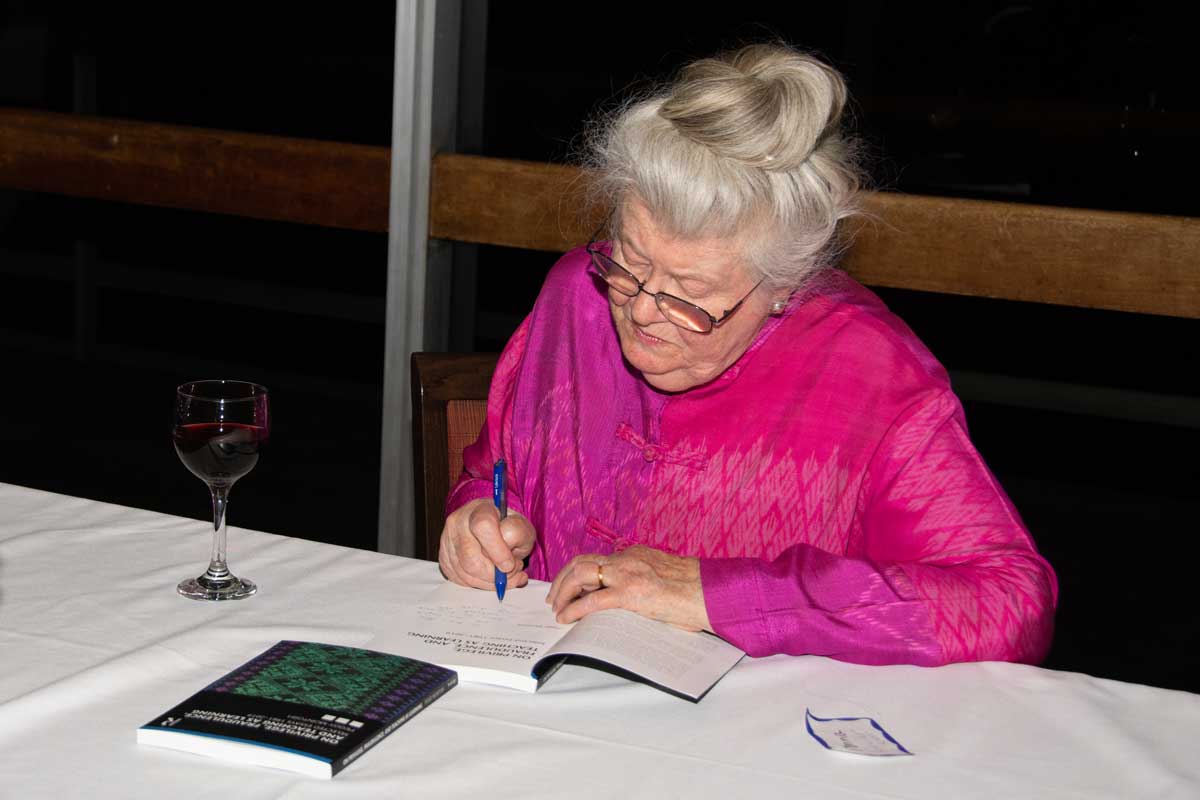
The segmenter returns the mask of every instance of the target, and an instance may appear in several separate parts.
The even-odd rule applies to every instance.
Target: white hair
[[[643,202],[658,226],[680,238],[731,238],[738,242],[749,266],[773,289],[794,289],[836,257],[838,221],[859,213],[861,177],[854,140],[841,130],[841,119],[848,95],[840,73],[812,56],[782,45],[758,44],[688,64],[671,84],[628,102],[592,124],[586,138],[584,160],[593,173],[591,200],[612,207],[614,232],[620,230],[622,208],[633,199]]]

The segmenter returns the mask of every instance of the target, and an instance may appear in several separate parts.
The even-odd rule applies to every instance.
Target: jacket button
[[[648,462],[652,462],[656,460],[659,455],[653,447],[646,447],[643,451],[643,455],[644,459]]]

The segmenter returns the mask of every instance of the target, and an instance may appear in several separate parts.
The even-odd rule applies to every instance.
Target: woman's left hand
[[[577,556],[565,565],[553,581],[547,599],[560,623],[573,622],[595,611],[613,608],[623,608],[653,619],[664,621],[689,630],[711,630],[703,596],[698,559],[671,555],[656,549],[638,545],[610,555],[593,554]]]

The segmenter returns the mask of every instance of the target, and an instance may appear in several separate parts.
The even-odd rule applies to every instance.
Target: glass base
[[[210,600],[215,601],[244,599],[256,593],[258,587],[251,581],[232,576],[220,581],[215,581],[203,575],[197,578],[186,579],[177,586],[178,594],[188,598],[198,600]]]

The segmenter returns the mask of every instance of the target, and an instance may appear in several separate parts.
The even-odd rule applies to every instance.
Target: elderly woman
[[[600,122],[589,140],[595,192],[613,208],[601,239],[566,255],[552,268],[534,308],[503,351],[491,387],[485,428],[464,455],[465,471],[450,495],[439,560],[445,576],[461,584],[490,590],[495,565],[518,587],[531,577],[553,581],[547,599],[563,623],[602,609],[624,608],[684,627],[714,632],[753,655],[817,654],[860,663],[937,665],[961,660],[1040,660],[1050,644],[1058,585],[1015,510],[969,440],[963,413],[944,370],[910,330],[873,295],[831,264],[839,221],[855,213],[859,187],[851,143],[839,128],[847,90],[836,71],[808,55],[777,45],[758,45],[688,65],[673,84]],[[490,500],[492,463],[503,456],[509,465],[510,516],[501,521]]]

